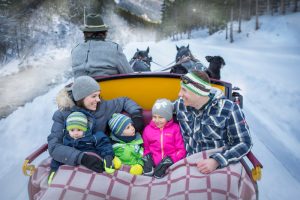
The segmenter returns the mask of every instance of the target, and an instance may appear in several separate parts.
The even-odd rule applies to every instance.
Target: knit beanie
[[[169,121],[172,119],[173,115],[173,106],[172,102],[167,99],[157,99],[152,108],[152,115],[156,114],[161,116],[165,118],[168,122]]]
[[[100,87],[99,85],[92,77],[88,76],[81,76],[77,78],[76,78],[72,86],[72,94],[75,101],[81,100],[82,99],[86,97],[95,92],[100,91]]]
[[[86,115],[80,112],[73,112],[67,117],[66,122],[66,128],[69,132],[72,129],[78,129],[85,132],[87,129],[88,123]]]
[[[192,72],[190,72],[185,75],[181,77],[181,86],[200,96],[209,96],[211,88],[211,84],[208,82],[207,82],[200,77],[196,74]],[[200,72],[200,75],[207,78],[209,81],[209,79],[206,73],[204,72]]]
[[[116,137],[121,136],[122,136],[123,132],[128,125],[134,122],[128,116],[118,113],[114,113],[108,123],[111,130],[112,134],[116,136]]]

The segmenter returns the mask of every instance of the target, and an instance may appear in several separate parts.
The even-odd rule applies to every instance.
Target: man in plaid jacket
[[[230,100],[224,98],[212,93],[211,90],[210,80],[206,73],[201,71],[192,71],[181,77],[181,88],[179,94],[179,98],[174,103],[174,107],[177,119],[179,123],[184,140],[188,156],[201,151],[217,148],[221,148],[221,151],[212,155],[207,159],[201,160],[197,163],[197,167],[201,173],[207,174],[210,173],[216,169],[225,167],[231,163],[237,162],[250,151],[252,144],[249,128],[247,124],[243,113],[239,106]]]

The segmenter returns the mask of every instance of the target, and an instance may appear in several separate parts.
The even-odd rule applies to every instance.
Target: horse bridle
[[[186,57],[192,58],[191,57],[191,53],[188,49],[187,52],[188,53],[185,53],[179,57],[177,59],[176,57],[176,62],[179,62],[180,60],[185,58]],[[177,53],[180,54],[180,52]]]

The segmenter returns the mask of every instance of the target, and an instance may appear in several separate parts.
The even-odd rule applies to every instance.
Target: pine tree
[[[297,12],[298,10],[298,0],[294,0],[294,7],[293,12]]]
[[[230,17],[231,15],[230,22],[230,43],[233,43],[234,42],[233,35],[233,7],[231,7],[231,13]]]

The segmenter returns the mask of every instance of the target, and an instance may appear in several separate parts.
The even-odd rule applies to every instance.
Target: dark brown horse
[[[137,49],[137,51],[134,55],[130,62],[129,62],[132,68],[135,72],[142,72],[151,71],[150,66],[151,68],[152,57],[149,56],[149,46],[145,51]]]
[[[193,56],[189,48],[189,45],[185,46],[187,47],[183,46],[179,47],[176,45],[177,52],[175,60],[176,64],[172,67],[170,73],[185,74],[192,70],[198,70],[203,71],[206,69],[202,63],[197,59]]]

